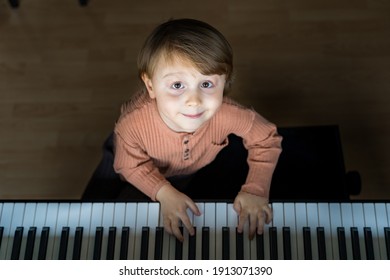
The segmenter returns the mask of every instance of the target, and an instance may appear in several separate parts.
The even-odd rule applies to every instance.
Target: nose
[[[201,94],[197,91],[192,91],[194,92],[188,92],[187,98],[186,101],[186,105],[189,106],[195,107],[200,105],[202,101],[200,95]]]

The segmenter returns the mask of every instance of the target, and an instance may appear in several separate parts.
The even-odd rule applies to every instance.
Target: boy
[[[115,131],[115,154],[114,169],[120,176],[152,199],[160,202],[165,230],[183,241],[183,235],[179,229],[180,220],[191,235],[195,233],[187,213],[189,207],[195,215],[202,215],[191,198],[185,194],[186,187],[175,186],[169,178],[191,179],[197,171],[212,162],[221,150],[229,145],[228,135],[234,134],[243,139],[244,145],[248,152],[247,160],[249,168],[246,180],[234,200],[234,208],[239,216],[238,231],[242,233],[245,222],[249,222],[249,237],[253,238],[257,228],[258,235],[262,233],[264,224],[272,220],[272,212],[268,204],[268,200],[271,178],[281,150],[281,139],[275,126],[267,121],[254,111],[244,107],[223,96],[229,89],[232,82],[233,68],[233,57],[230,45],[221,33],[211,26],[203,22],[190,19],[179,19],[166,22],[157,27],[146,40],[138,58],[139,75],[145,88],[129,102],[123,106],[121,115],[116,124]],[[224,186],[214,187],[223,190]]]

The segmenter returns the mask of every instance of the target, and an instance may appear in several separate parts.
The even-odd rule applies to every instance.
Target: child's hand
[[[272,211],[268,203],[268,199],[248,193],[240,191],[235,199],[233,207],[239,216],[238,228],[238,232],[243,232],[244,225],[248,220],[249,224],[249,239],[253,239],[257,226],[257,234],[263,234],[264,223],[270,223],[272,219]]]
[[[189,197],[177,190],[173,187],[169,185],[165,185],[157,192],[156,196],[156,200],[160,202],[163,220],[164,227],[167,232],[174,235],[178,240],[183,241],[184,239],[179,228],[179,220],[181,220],[183,224],[187,229],[190,235],[194,235],[194,229],[189,218],[187,214],[187,208],[190,208],[195,215],[200,215],[201,213],[196,205]]]

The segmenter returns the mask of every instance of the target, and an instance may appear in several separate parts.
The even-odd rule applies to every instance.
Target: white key
[[[148,203],[138,203],[137,205],[137,209],[135,233],[134,255],[134,259],[138,260],[140,259],[141,249],[141,247],[142,227],[146,226],[148,222]]]
[[[216,258],[216,252],[215,250],[216,246],[216,242],[220,242],[222,240],[216,240],[216,204],[214,203],[205,203],[205,226],[210,228],[210,237],[209,235],[210,241],[210,246],[209,259],[211,260],[215,260]]]
[[[133,261],[134,257],[135,245],[136,227],[137,209],[137,204],[135,203],[126,203],[126,205],[125,226],[129,227],[130,228],[128,246],[128,259]],[[136,256],[139,257],[139,256],[140,255]]]
[[[320,203],[319,202],[318,207],[319,226],[324,228],[325,242],[326,255],[326,259],[331,260],[333,259],[333,255],[332,238],[331,231],[330,216],[329,207],[328,203]]]
[[[277,239],[278,257],[279,261],[284,259],[283,240],[283,227],[285,223],[284,220],[284,210],[283,203],[273,203],[272,206],[273,213],[273,217],[272,226],[277,228]]]
[[[317,231],[317,227],[319,226],[318,217],[318,208],[317,203],[307,203],[306,207],[307,215],[307,226],[310,227],[311,240],[312,258],[314,260],[318,260],[318,252]]]
[[[164,228],[164,233],[163,256],[162,260],[175,260],[175,252],[176,242],[176,238],[173,234],[169,234]],[[161,227],[164,227],[164,221],[163,216],[161,210],[160,212],[160,223],[159,223]]]
[[[79,226],[83,228],[83,235],[81,244],[81,248],[80,259],[83,260],[88,260],[88,249],[90,245],[89,243],[91,242],[93,247],[93,238],[89,238],[94,236],[95,234],[94,230],[95,229],[91,230],[92,210],[92,203],[82,203],[80,213]]]
[[[116,227],[115,245],[114,256],[114,260],[119,260],[120,258],[121,239],[122,233],[122,227],[124,226],[125,222],[125,218],[126,204],[121,202],[117,202],[119,203],[115,203],[114,213],[113,226]]]
[[[189,233],[187,229],[183,223],[183,238],[184,236],[183,245],[183,250],[182,254],[183,260],[188,260],[189,248]],[[190,220],[190,222],[193,226],[193,216],[194,216],[191,210],[187,208],[187,214]]]
[[[298,235],[297,244],[298,260],[303,260],[304,258],[304,252],[303,231],[303,227],[307,227],[307,215],[306,204],[304,203],[296,203],[295,206],[296,226]]]
[[[148,251],[149,249],[148,255],[148,259],[153,261],[154,257],[155,248],[156,232],[156,228],[159,224],[159,219],[160,207],[159,203],[149,203],[148,212],[148,221],[147,225],[149,228],[149,242]]]
[[[170,260],[170,259],[174,260],[174,247],[175,249],[174,239],[171,234],[170,234],[164,229],[163,238],[163,249],[162,260]],[[160,210],[159,216],[160,214],[159,222],[159,226],[163,228],[164,228],[164,221],[161,209]]]
[[[76,228],[78,227],[80,219],[81,211],[81,203],[77,203],[75,202],[70,204],[69,213],[69,219],[68,224],[69,228],[69,232],[68,247],[66,259],[68,260],[72,260],[73,258],[74,243]]]
[[[39,249],[41,236],[42,229],[43,227],[46,223],[47,212],[48,204],[46,203],[38,203],[36,209],[36,213],[35,218],[34,225],[36,228],[36,234],[34,250],[33,256],[33,260],[37,260],[38,258]]]
[[[23,233],[23,237],[21,247],[20,255],[19,259],[24,259],[27,242],[27,238],[29,230],[34,224],[36,208],[36,203],[27,203],[26,205],[25,212],[23,220],[23,229],[24,227]]]
[[[292,260],[296,260],[298,255],[297,246],[297,240],[299,237],[297,233],[296,224],[295,210],[295,206],[294,203],[284,203],[284,226],[289,227],[290,229],[291,250],[291,256]]]
[[[204,210],[204,203],[196,203],[196,204],[198,208],[201,213],[201,215],[199,216],[194,215],[194,225],[196,228],[196,258],[197,260],[201,260],[202,258],[202,229],[204,225],[204,219],[205,215]]]
[[[227,206],[227,212],[228,210],[227,217],[227,223],[229,228],[230,234],[230,245],[229,243],[230,251],[230,259],[232,260],[236,260],[236,237],[235,239],[236,234],[236,230],[238,222],[238,216],[236,212],[233,207],[233,203],[229,203]],[[244,249],[244,254],[245,252],[245,247]]]
[[[386,244],[384,232],[384,228],[389,226],[388,217],[387,211],[385,203],[376,203],[375,206],[375,214],[377,227],[376,225],[376,231],[378,238],[377,240],[379,248],[380,258],[377,259],[383,259],[383,260],[387,259]],[[374,218],[370,217],[367,217],[369,218],[365,220],[370,220]]]
[[[339,250],[337,228],[342,226],[340,204],[338,203],[330,203],[329,206],[330,216],[331,230],[332,242],[333,252],[333,256],[334,260],[338,260],[340,259]]]
[[[87,258],[89,260],[93,260],[94,251],[96,234],[96,229],[102,225],[103,211],[103,203],[93,203],[92,206],[91,220],[90,227],[90,234],[88,243]]]
[[[266,260],[270,260],[270,245],[269,230],[272,225],[272,223],[268,223],[270,224],[264,224],[263,233],[264,255],[264,259]]]
[[[390,203],[386,203],[386,208],[387,216],[388,224],[390,227]]]
[[[166,232],[164,232],[164,235],[167,235],[169,240],[169,259],[174,260],[175,260],[175,254],[176,242],[176,238],[173,234],[169,234]]]
[[[109,230],[110,227],[113,226],[114,216],[114,207],[115,207],[114,203],[104,203],[103,208],[102,225],[104,229],[103,230],[103,235],[101,251],[101,260],[106,260],[107,258],[107,253]]]
[[[59,205],[58,203],[49,203],[48,205],[48,209],[45,224],[46,227],[49,227],[49,236],[47,246],[46,259],[49,260],[56,259],[53,255],[55,237],[57,222],[57,220]]]
[[[384,206],[386,206],[382,203],[378,204],[378,214],[376,214],[376,204],[374,207],[374,203],[364,203],[364,216],[365,226],[370,228],[371,230],[373,243],[374,259],[377,260],[381,259],[381,252],[382,248],[379,248],[379,239],[377,227],[377,222],[382,223],[380,222],[386,221],[386,217],[384,220],[383,218],[383,214],[385,214],[384,210],[385,210]],[[385,249],[385,244],[383,244],[383,249]]]
[[[59,254],[60,242],[61,238],[62,228],[68,226],[69,210],[70,206],[69,203],[60,203],[58,209],[58,213],[57,218],[56,225],[54,229],[55,230],[54,235],[54,239],[53,250],[52,259],[57,260],[58,260]]]
[[[352,252],[351,233],[350,229],[353,225],[352,212],[352,207],[350,203],[341,203],[341,212],[342,224],[345,230],[346,243],[347,253],[347,257],[348,261],[353,259]]]
[[[249,238],[249,229],[250,225],[249,224],[249,220],[244,224],[243,237],[244,255],[244,259],[250,259],[251,251],[251,241]],[[235,231],[234,231],[230,233],[231,237],[235,238]],[[235,248],[231,248],[230,251],[235,250]]]
[[[6,260],[7,253],[8,243],[12,243],[13,239],[10,237],[14,234],[12,233],[11,232],[11,225],[13,213],[14,205],[14,203],[4,203],[3,206],[2,213],[0,221],[3,228],[3,236],[1,245],[0,250],[0,260]]]
[[[253,260],[257,260],[257,228],[256,231],[255,235],[253,239],[249,241],[249,251],[250,253],[248,259]]]
[[[23,222],[25,207],[25,203],[15,203],[15,205],[13,211],[11,223],[10,233],[12,237],[10,241],[8,242],[7,251],[5,259],[7,259],[7,260],[11,258],[12,248],[13,246],[14,236],[16,228],[22,226]]]
[[[225,203],[216,203],[216,259],[218,260],[222,260],[222,230],[224,226],[227,226],[227,204]]]
[[[366,250],[365,246],[364,229],[365,225],[363,208],[363,204],[355,202],[356,203],[352,203],[353,221],[353,227],[357,227],[359,236],[359,243],[361,259],[366,261]]]

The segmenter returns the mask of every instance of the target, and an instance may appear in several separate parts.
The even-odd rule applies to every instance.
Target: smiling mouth
[[[205,112],[200,112],[202,113],[194,114],[181,114],[184,116],[189,118],[194,119],[200,118],[203,114]]]

